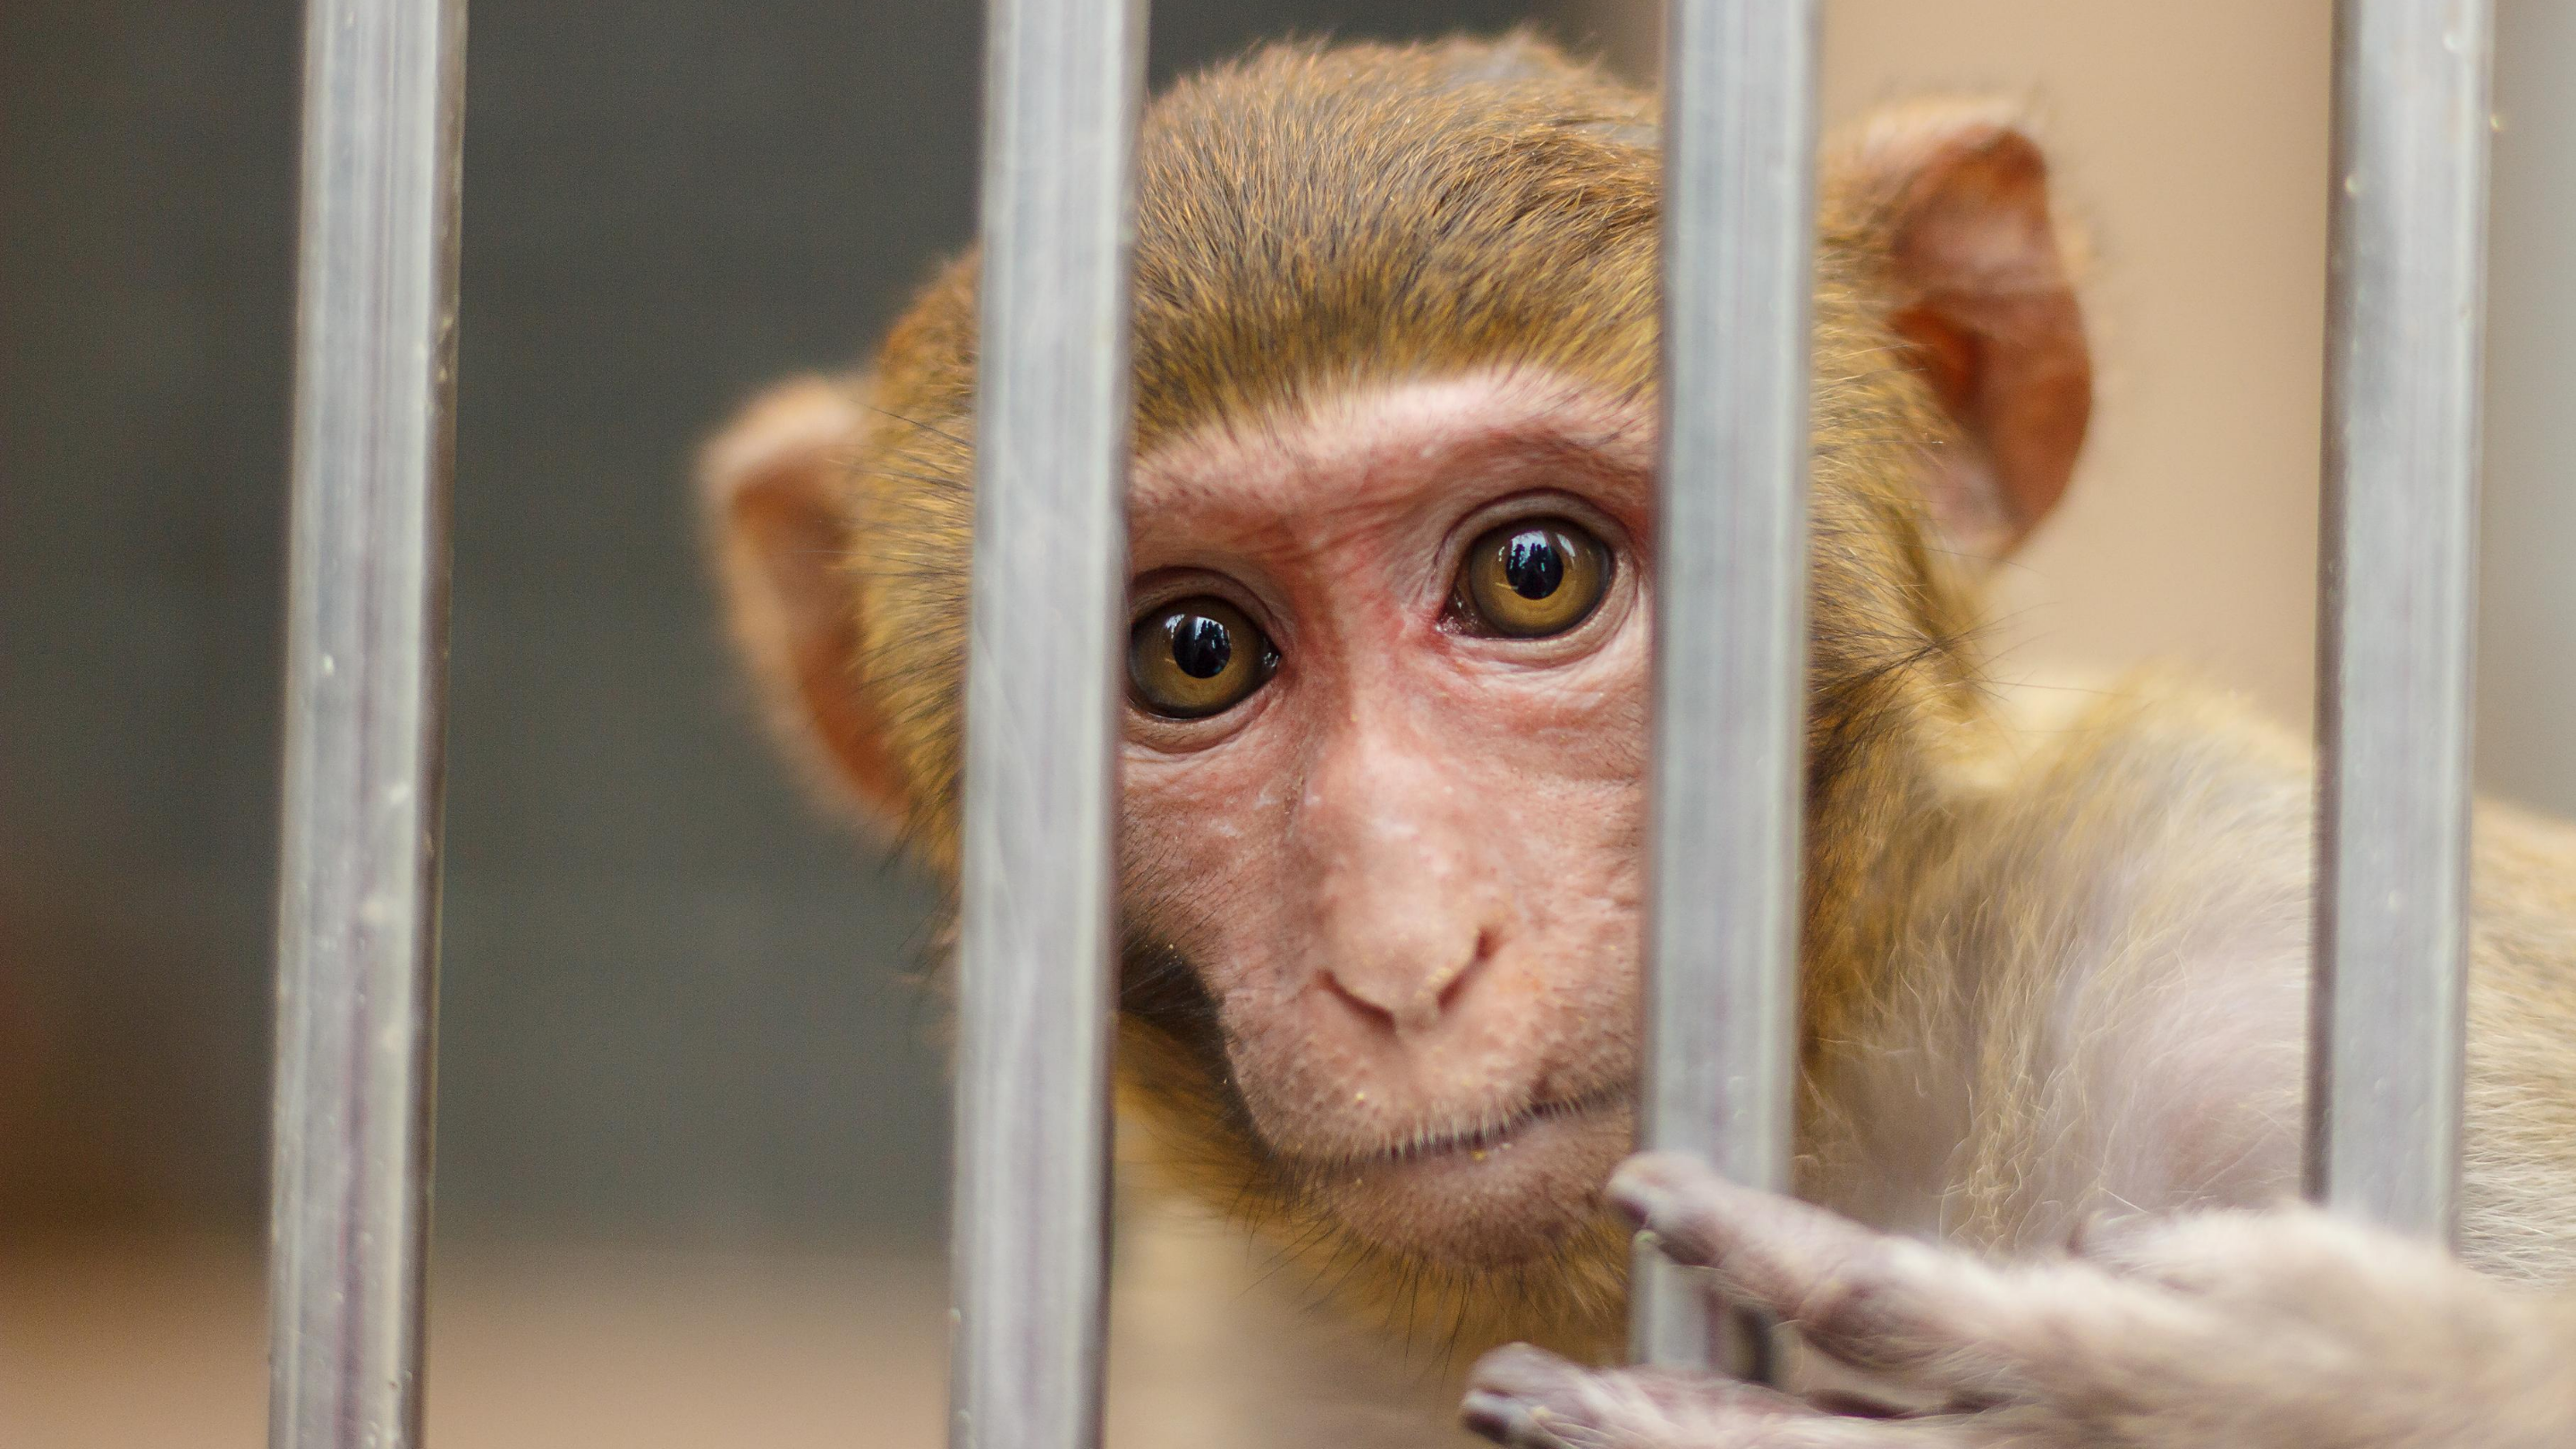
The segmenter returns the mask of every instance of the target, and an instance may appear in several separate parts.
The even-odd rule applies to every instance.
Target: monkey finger
[[[2087,1251],[2123,1281],[2156,1284],[2175,1298],[2206,1306],[2213,1330],[2196,1357],[2241,1362],[2262,1357],[2284,1362],[2329,1365],[2452,1362],[2461,1382],[2527,1356],[2530,1345],[2558,1341],[2540,1308],[2542,1302],[2473,1271],[2434,1242],[2354,1221],[2304,1204],[2286,1203],[2265,1211],[2225,1210],[2187,1214],[2130,1229]],[[2576,1384],[2576,1376],[2545,1369],[2540,1379]],[[2378,1385],[2359,1382],[2353,1392],[2365,1396]]]
[[[1818,1283],[1831,1280],[1840,1268],[1883,1255],[1887,1239],[1841,1217],[1790,1198],[1738,1186],[1688,1154],[1648,1153],[1629,1158],[1611,1177],[1606,1196],[1637,1227],[1654,1235],[1666,1256],[1681,1264],[1709,1269],[1727,1293],[1784,1317],[1795,1316]]]
[[[2130,1216],[2090,1225],[2070,1247],[2080,1258],[2118,1277],[2152,1283],[2179,1293],[2225,1297],[2251,1297],[2259,1303],[2279,1298],[2279,1285],[2303,1285],[2337,1299],[2366,1284],[2441,1270],[2450,1260],[2425,1243],[2334,1216],[2301,1202],[2287,1201],[2267,1210],[2222,1209],[2166,1217]]]
[[[1465,1427],[1510,1449],[1967,1449],[1983,1442],[1966,1419],[1892,1420],[1838,1416],[1772,1390],[1712,1375],[1666,1368],[1590,1369],[1524,1345],[1515,1345],[1487,1355],[1472,1373],[1460,1413]]]
[[[1992,1270],[1972,1260],[1908,1240],[1885,1236],[1813,1205],[1735,1185],[1690,1156],[1650,1153],[1629,1159],[1608,1184],[1608,1197],[1678,1263],[1709,1269],[1716,1291],[1797,1326],[1812,1345],[1838,1358],[1874,1369],[1899,1370],[1950,1347],[1964,1332],[1956,1317],[1967,1299],[1987,1297]]]
[[[2143,1284],[2125,1283],[2080,1261],[2002,1268],[1963,1252],[1878,1233],[1810,1204],[1733,1185],[1688,1156],[1659,1154],[1633,1158],[1612,1178],[1608,1196],[1681,1263],[1709,1268],[1716,1291],[1796,1326],[1811,1346],[1837,1359],[1976,1402],[2045,1399],[2086,1386],[2089,1346],[2135,1344],[2188,1329],[2192,1305]]]

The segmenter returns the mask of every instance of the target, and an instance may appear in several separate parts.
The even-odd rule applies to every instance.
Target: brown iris
[[[1535,638],[1564,633],[1587,619],[1605,594],[1613,570],[1609,551],[1595,536],[1569,520],[1553,517],[1515,521],[1487,531],[1470,546],[1462,563],[1452,608],[1477,632],[1515,638]]]
[[[1140,617],[1132,630],[1128,656],[1129,681],[1137,703],[1152,713],[1177,719],[1197,719],[1221,713],[1251,695],[1276,672],[1280,654],[1259,628],[1239,609],[1219,598],[1201,596],[1157,606]]]

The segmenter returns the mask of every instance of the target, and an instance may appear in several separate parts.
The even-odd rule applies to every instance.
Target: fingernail
[[[1545,1411],[1516,1398],[1480,1388],[1467,1393],[1460,1406],[1461,1424],[1471,1432],[1511,1449],[1563,1449],[1563,1441],[1544,1425]]]
[[[1607,1191],[1610,1202],[1637,1228],[1652,1228],[1672,1214],[1676,1206],[1676,1199],[1657,1185],[1641,1180],[1633,1174],[1624,1174],[1611,1182]]]
[[[1462,1425],[1471,1432],[1501,1444],[1508,1444],[1511,1425],[1520,1408],[1516,1401],[1499,1394],[1478,1390],[1469,1392],[1461,1401],[1460,1416]]]

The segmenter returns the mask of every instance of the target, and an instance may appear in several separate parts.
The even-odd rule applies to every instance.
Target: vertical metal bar
[[[1812,0],[1677,0],[1668,8],[1665,81],[1662,473],[1658,514],[1653,835],[1645,1145],[1701,1152],[1734,1180],[1775,1191],[1788,1188],[1792,1127],[1805,638],[1806,524],[1818,10]],[[1758,1337],[1710,1322],[1701,1292],[1654,1253],[1640,1252],[1632,1301],[1631,1354],[1642,1361],[1756,1368]]]
[[[1141,100],[1142,0],[993,0],[989,13],[974,586],[968,689],[953,1251],[954,1336],[950,1443],[960,1449],[1088,1449],[1099,1440],[1108,1188],[1110,1019],[1115,971],[1114,757],[1126,550],[1124,484],[1130,433],[1128,315],[1133,140]]]
[[[2455,1224],[2464,1050],[2470,686],[2492,17],[2488,0],[2343,0],[2337,10],[2334,153],[2320,618],[2320,785],[2307,1174],[2309,1191],[2331,1205],[2407,1230],[2448,1237]]]
[[[270,1444],[277,1449],[399,1449],[419,1443],[424,1250],[429,1213],[436,945],[464,19],[464,0],[310,0],[307,22],[284,747],[272,1220]]]

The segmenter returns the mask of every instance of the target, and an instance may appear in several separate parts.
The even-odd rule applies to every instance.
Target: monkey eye
[[[1275,673],[1281,656],[1269,639],[1241,610],[1217,597],[1199,596],[1160,605],[1141,615],[1132,629],[1128,655],[1128,675],[1133,694],[1142,709],[1168,718],[1195,719],[1222,713],[1251,695]]]
[[[1609,549],[1590,532],[1562,517],[1517,520],[1497,527],[1478,537],[1465,553],[1450,610],[1474,632],[1513,638],[1536,638],[1568,632],[1588,618],[1607,592],[1613,566]]]

